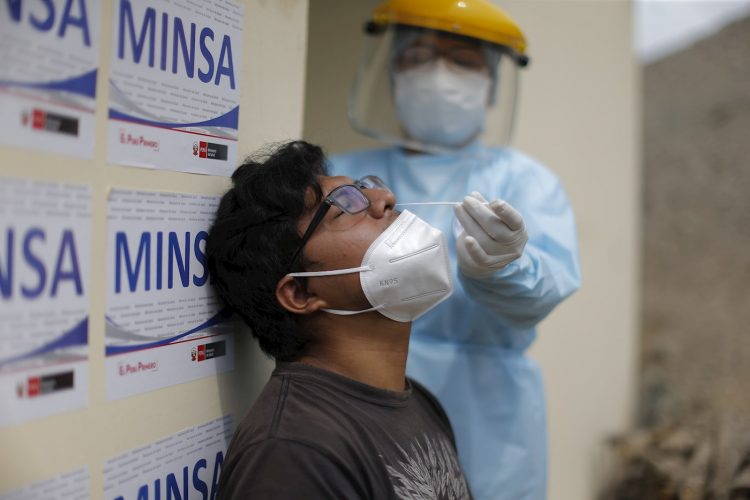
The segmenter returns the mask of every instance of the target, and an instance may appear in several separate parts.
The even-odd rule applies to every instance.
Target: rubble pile
[[[750,500],[750,446],[745,446],[736,463],[727,463],[716,435],[704,428],[692,428],[684,426],[666,426],[651,430],[638,430],[612,439],[610,446],[616,457],[616,473],[599,500]]]

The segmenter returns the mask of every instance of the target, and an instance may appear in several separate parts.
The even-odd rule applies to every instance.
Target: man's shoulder
[[[443,429],[446,432],[452,443],[455,443],[455,438],[450,420],[442,405],[439,401],[425,386],[413,379],[407,378],[412,387],[414,399],[428,412],[432,414],[437,418]]]
[[[442,409],[442,407],[436,397],[423,385],[417,381],[407,376],[407,380],[408,380],[413,390],[414,397],[418,400],[423,400],[423,402],[429,405]]]
[[[331,424],[337,413],[345,411],[341,404],[346,402],[346,398],[338,395],[320,384],[313,378],[298,374],[274,373],[252,407],[239,426],[236,438],[247,446],[269,439],[277,439],[312,444],[316,442],[330,443],[336,434],[340,434],[340,428]]]

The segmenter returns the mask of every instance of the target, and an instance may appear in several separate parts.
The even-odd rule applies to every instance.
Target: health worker
[[[580,278],[574,216],[559,178],[535,160],[507,146],[512,128],[519,70],[528,64],[525,38],[518,26],[505,12],[486,0],[389,0],[378,6],[364,29],[370,41],[353,86],[349,104],[349,118],[356,129],[391,146],[384,149],[358,151],[331,158],[333,172],[355,178],[373,174],[383,178],[406,208],[450,236],[448,249],[453,266],[454,294],[414,322],[408,358],[408,373],[435,394],[446,409],[455,429],[460,457],[476,499],[540,500],[546,497],[547,449],[545,398],[540,369],[525,353],[537,336],[536,325],[579,286]]]

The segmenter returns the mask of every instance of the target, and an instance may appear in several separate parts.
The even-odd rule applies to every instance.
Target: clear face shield
[[[350,96],[349,117],[355,129],[364,134],[385,142],[416,150],[435,153],[457,151],[477,141],[489,146],[504,146],[509,142],[512,132],[518,80],[518,65],[512,52],[503,46],[471,38],[430,29],[391,24],[381,28],[371,35]]]

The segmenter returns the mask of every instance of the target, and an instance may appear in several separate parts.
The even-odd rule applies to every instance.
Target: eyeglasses
[[[291,268],[296,261],[305,245],[330,208],[334,205],[348,215],[354,215],[362,212],[366,210],[370,207],[370,200],[362,190],[365,189],[381,189],[390,192],[390,190],[381,178],[373,175],[369,175],[353,182],[353,184],[347,184],[339,186],[332,190],[324,199],[312,219],[308,227],[303,235],[299,246],[295,252],[290,262],[289,267]]]
[[[461,68],[478,71],[480,71],[486,68],[486,63],[484,55],[478,47],[469,47],[459,46],[442,49],[432,45],[417,44],[405,48],[396,61],[400,70],[405,70],[428,64],[436,61],[439,56]]]

